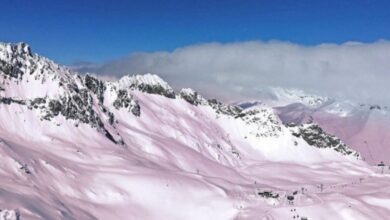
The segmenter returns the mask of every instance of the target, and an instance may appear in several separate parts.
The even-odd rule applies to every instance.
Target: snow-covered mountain
[[[268,87],[270,88],[265,88],[259,91],[259,95],[262,99],[261,100],[270,106],[284,106],[293,103],[299,103],[309,107],[314,108],[319,107],[333,101],[333,100],[327,97],[314,94],[309,94],[302,90],[298,89],[289,89],[277,87]]]
[[[313,122],[318,124],[325,130],[331,134],[335,135],[345,142],[349,146],[361,153],[363,159],[372,164],[377,164],[383,161],[390,164],[390,110],[388,106],[373,105],[365,104],[359,104],[351,101],[339,100],[321,96],[308,94],[300,90],[291,90],[278,88],[268,90],[270,95],[261,101],[256,101],[240,103],[240,105],[244,107],[260,105],[264,103],[273,107],[283,123],[295,123],[300,124],[306,122]]]
[[[313,122],[297,121],[287,124],[278,115],[273,106],[259,105],[244,108],[225,104],[215,99],[207,100],[191,89],[184,89],[177,93],[162,78],[152,74],[125,76],[115,82],[105,82],[91,75],[80,75],[32,52],[27,44],[2,44],[0,51],[0,219],[271,219],[285,219],[292,218],[323,219],[323,213],[333,209],[327,216],[338,220],[350,215],[357,219],[382,219],[390,214],[388,184],[389,176],[377,174],[378,170],[361,160],[360,154]]]

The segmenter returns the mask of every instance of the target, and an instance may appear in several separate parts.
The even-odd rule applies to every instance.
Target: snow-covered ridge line
[[[361,160],[359,153],[349,147],[341,140],[337,137],[329,134],[324,131],[318,124],[312,123],[297,125],[291,123],[286,126],[291,130],[293,135],[298,137],[302,137],[307,143],[313,146],[320,148],[331,148],[338,152],[339,152],[345,155],[352,155]]]
[[[171,99],[180,98],[195,106],[209,106],[218,115],[224,115],[242,121],[256,129],[249,133],[259,138],[272,137],[280,137],[282,130],[282,125],[273,111],[265,106],[245,111],[239,106],[225,104],[215,99],[206,100],[193,89],[182,89],[177,96],[171,86],[157,75],[148,73],[143,75],[127,75],[115,82],[105,82],[87,74],[83,76],[62,67],[47,59],[31,53],[30,47],[23,43],[19,44],[1,44],[0,55],[2,64],[0,70],[4,77],[1,103],[25,105],[28,109],[36,111],[42,120],[52,120],[60,115],[66,119],[74,120],[77,127],[79,123],[85,123],[101,131],[113,142],[123,144],[122,139],[116,130],[116,116],[121,109],[125,109],[133,115],[139,117],[142,113],[141,107],[131,93],[137,91],[164,96]],[[41,91],[39,95],[31,96],[29,91],[39,89],[30,85],[37,80]],[[17,79],[8,80],[6,76]],[[52,85],[58,83],[59,89]],[[18,92],[12,92],[16,87]]]
[[[80,123],[85,123],[101,131],[111,140],[117,143],[121,143],[120,138],[113,138],[115,132],[115,128],[106,130],[109,127],[115,127],[116,117],[116,112],[125,109],[134,115],[139,117],[141,114],[141,107],[131,93],[137,91],[153,94],[161,95],[173,99],[177,97],[171,86],[157,75],[148,73],[144,75],[127,75],[115,82],[105,82],[91,75],[81,75],[55,63],[48,59],[32,53],[30,48],[26,43],[10,44],[0,43],[0,71],[3,81],[0,87],[0,103],[9,105],[16,104],[24,108],[35,111],[41,120],[53,121],[57,117],[61,116],[68,120],[73,120],[76,127]],[[183,89],[179,95],[180,97],[194,105],[202,104],[207,106],[207,101],[191,89]],[[220,103],[219,108],[225,108],[228,107]]]
[[[169,98],[175,98],[175,93],[171,86],[157,75],[149,73],[142,75],[137,74],[133,75],[127,75],[120,78],[117,82],[113,82],[120,88],[126,88],[137,89],[143,92],[145,92],[153,94],[159,94],[165,96]]]
[[[3,96],[11,97],[28,98],[57,97],[70,91],[75,91],[87,87],[101,99],[106,87],[115,88],[115,90],[136,90],[152,94],[162,95],[169,98],[177,98],[175,92],[168,83],[155,74],[148,73],[141,75],[142,74],[125,75],[117,81],[109,82],[104,82],[96,77],[89,75],[82,76],[66,67],[59,65],[48,59],[32,53],[30,47],[24,43],[13,44],[9,43],[0,43],[0,69],[5,75],[15,80],[18,87],[24,87],[22,84],[30,82],[26,87],[34,87],[25,92],[18,90],[10,90],[0,87],[0,91],[5,91]],[[206,104],[205,99],[192,89],[182,89],[178,95],[191,103],[190,99],[198,99],[191,104]],[[47,81],[54,81],[54,85],[51,83],[44,83]],[[55,82],[61,89],[56,88]],[[34,90],[33,94],[30,90]],[[190,98],[193,94],[194,97]]]

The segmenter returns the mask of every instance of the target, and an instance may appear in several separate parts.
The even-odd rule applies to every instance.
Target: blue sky
[[[71,64],[76,61],[85,61],[100,62],[125,56],[133,52],[140,51],[149,52],[163,50],[171,51],[176,48],[206,42],[232,42],[254,40],[268,41],[273,39],[292,42],[302,45],[313,45],[327,42],[338,43],[349,41],[371,42],[381,39],[390,39],[390,1],[347,0],[341,1],[329,0],[325,1],[307,0],[283,0],[262,1],[240,0],[209,1],[204,0],[126,1],[94,1],[76,0],[59,1],[37,0],[33,1],[21,0],[0,0],[1,5],[0,22],[0,41],[11,42],[23,41],[29,43],[34,51],[64,64]]]

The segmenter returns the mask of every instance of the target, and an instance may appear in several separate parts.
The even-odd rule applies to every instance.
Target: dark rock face
[[[344,155],[353,155],[359,158],[359,154],[355,151],[351,149],[338,138],[325,132],[319,125],[311,123],[313,124],[306,124],[298,126],[294,124],[287,124],[287,127],[289,127],[293,135],[297,137],[301,137],[310,145],[320,148],[331,148],[340,153]]]
[[[87,74],[84,78],[84,85],[90,90],[97,96],[100,103],[103,103],[104,99],[104,93],[106,89],[106,87],[104,83],[100,80],[88,75]]]
[[[174,90],[169,86],[167,82],[166,82],[156,75],[148,73],[147,74],[141,75],[127,75],[121,78],[118,82],[118,88],[121,89],[127,89],[136,90],[147,93],[151,94],[155,94],[165,96],[165,97],[175,99],[176,97]]]
[[[18,68],[14,68],[14,66],[9,64],[2,60],[0,60],[0,71],[1,71],[6,75],[10,77],[17,78],[21,78],[23,74],[23,72]],[[19,62],[17,65],[21,65]]]
[[[45,112],[43,119],[50,120],[55,117],[59,115],[63,116],[67,119],[72,119],[78,122],[88,124],[92,127],[97,128],[101,132],[111,141],[117,144],[124,144],[122,139],[116,140],[110,132],[106,128],[104,124],[101,119],[100,115],[93,108],[93,99],[86,89],[82,89],[77,93],[67,96],[62,97],[58,100],[53,99],[48,101],[48,108],[43,108]],[[109,124],[112,125],[114,124],[114,113],[106,111],[109,117]],[[47,102],[41,102],[42,105]]]
[[[55,116],[58,116],[62,109],[62,103],[58,100],[50,100],[49,103],[48,108],[49,106],[49,111],[47,111],[47,113],[44,117],[44,119],[49,120]]]
[[[115,120],[114,114],[112,112],[108,112],[109,120],[109,124],[112,125],[114,124]]]
[[[179,94],[181,98],[183,98],[185,100],[189,103],[196,106],[203,103],[203,98],[195,91],[188,89],[182,89]]]
[[[64,96],[58,99],[44,100],[41,98],[35,99],[31,102],[34,106],[34,108],[40,108],[44,110],[44,115],[42,119],[49,120],[59,115],[63,116],[67,119],[72,119],[84,123],[89,124],[93,127],[103,127],[103,124],[99,116],[93,108],[93,99],[86,89],[83,89],[76,93],[70,95]],[[45,106],[46,102],[49,105]]]
[[[26,69],[26,62],[22,62],[25,60],[29,57],[30,59],[32,56],[31,50],[28,45],[24,43],[19,43],[21,44],[12,44],[8,45],[9,49],[14,52],[10,54],[9,55],[8,60],[0,60],[0,71],[1,71],[6,75],[13,78],[22,78],[24,71],[21,69]]]
[[[6,97],[0,97],[0,103],[11,105],[9,104],[13,103],[23,105],[27,104],[26,103],[24,100],[20,100],[12,98]]]
[[[127,90],[118,90],[117,95],[117,99],[113,102],[113,106],[117,109],[124,108],[126,108],[136,116],[140,116],[140,107],[137,101],[129,94]]]
[[[175,94],[173,90],[168,90],[163,87],[159,85],[151,85],[143,83],[141,83],[137,85],[133,85],[129,88],[137,89],[143,92],[145,92],[151,94],[157,94],[162,95],[166,97],[174,99],[175,98]]]
[[[271,191],[260,191],[256,193],[258,194],[258,195],[265,198],[279,198],[279,194],[277,193],[275,193]]]
[[[215,99],[210,99],[209,101],[208,99],[208,104],[214,109],[215,109],[217,113],[219,113],[231,116],[236,116],[241,113],[243,109],[238,106],[226,105],[222,103]]]
[[[40,107],[45,104],[46,104],[46,99],[44,98],[36,98],[32,100],[31,100],[28,105],[29,109],[35,108],[36,109]]]

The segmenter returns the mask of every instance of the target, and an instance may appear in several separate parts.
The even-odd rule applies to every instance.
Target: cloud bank
[[[255,99],[259,97],[259,92],[268,87],[296,88],[328,96],[368,103],[390,104],[390,41],[381,40],[373,43],[348,42],[343,44],[324,44],[313,46],[306,46],[285,42],[274,41],[266,42],[254,41],[222,44],[218,43],[208,43],[179,48],[171,52],[133,53],[127,57],[105,63],[97,67],[90,67],[78,68],[83,72],[94,72],[101,75],[117,77],[127,74],[152,72],[159,75],[176,88],[191,87],[199,91],[207,97],[216,97],[232,101],[239,99]]]

